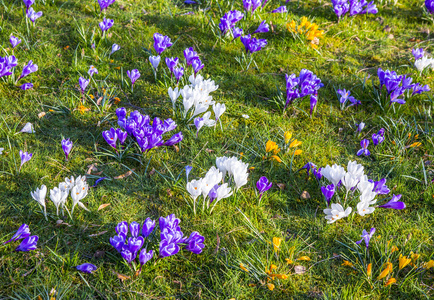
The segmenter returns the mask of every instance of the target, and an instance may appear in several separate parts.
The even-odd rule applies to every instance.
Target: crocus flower
[[[369,233],[365,230],[363,230],[361,237],[363,238],[355,243],[358,244],[360,244],[364,239],[365,244],[368,249],[370,240],[374,234],[376,230],[375,228],[371,228],[370,232]]]
[[[23,252],[31,251],[35,250],[37,247],[37,242],[39,238],[39,237],[35,235],[33,236],[29,236],[23,240],[20,244],[15,250],[16,251],[25,251]]]
[[[25,66],[24,67],[21,76],[17,79],[19,80],[38,70],[38,67],[35,63],[34,65],[32,60],[30,60],[28,64]]]
[[[310,100],[310,114],[312,117],[312,113],[317,104],[317,101],[318,97],[315,93],[314,95],[311,95]]]
[[[183,51],[184,57],[185,57],[187,66],[191,65],[192,61],[194,58],[198,58],[198,55],[196,51],[194,51],[193,47],[189,47],[191,48],[187,48]]]
[[[357,125],[356,123],[357,127],[357,132],[361,132],[365,126],[365,123],[363,122],[361,122]]]
[[[20,88],[21,89],[24,91],[30,89],[31,89],[35,86],[31,83],[25,83],[21,85]]]
[[[12,46],[12,48],[14,48],[19,44],[21,43],[21,40],[18,38],[12,35],[10,36],[10,40],[9,40]]]
[[[269,26],[266,22],[265,20],[263,21],[262,21],[258,27],[253,33],[265,33],[269,31]]]
[[[159,56],[162,52],[166,49],[172,46],[173,44],[168,36],[163,36],[163,35],[158,33],[154,33],[153,37],[154,39],[154,48]]]
[[[322,211],[326,214],[325,219],[328,219],[327,223],[331,224],[340,219],[346,217],[351,213],[352,209],[353,208],[349,207],[346,209],[343,208],[341,204],[337,203],[333,203],[332,205],[331,203],[331,208],[325,209]]]
[[[175,134],[168,140],[163,144],[166,146],[171,146],[177,144],[182,141],[183,137],[182,132],[178,132],[180,133]]]
[[[173,71],[175,77],[177,81],[178,83],[180,79],[183,76],[184,72],[184,68],[182,67],[177,67],[179,68],[175,68]]]
[[[375,134],[375,132],[372,136],[372,140],[374,145],[376,146],[384,141],[385,138],[379,134]]]
[[[85,91],[90,81],[91,80],[88,80],[82,77],[79,78],[79,82],[80,88],[82,93],[84,94]]]
[[[26,15],[34,24],[35,22],[35,21],[43,15],[42,11],[40,11],[36,13],[31,6],[27,11]]]
[[[110,238],[110,243],[118,252],[122,252],[121,251],[125,244],[125,236],[121,235],[117,235],[112,238]]]
[[[99,23],[99,26],[102,32],[104,32],[111,28],[113,26],[114,22],[115,21],[111,19],[107,19],[104,17],[102,22]]]
[[[374,185],[374,187],[372,191],[378,194],[382,194],[385,195],[389,193],[390,191],[390,189],[385,185],[386,181],[386,178],[384,178],[379,181],[373,181]]]
[[[233,39],[235,39],[243,35],[243,29],[241,28],[234,28],[232,32],[233,34]]]
[[[192,60],[192,65],[194,72],[195,76],[204,66],[204,65],[199,58],[196,58]]]
[[[148,217],[144,222],[142,228],[142,233],[141,233],[144,238],[146,238],[151,234],[155,227],[155,221],[151,219]]]
[[[167,66],[172,73],[174,69],[177,66],[179,59],[178,57],[173,58],[173,57],[171,58],[166,58],[165,61]]]
[[[117,44],[115,42],[112,46],[112,47],[110,55],[119,50],[120,50],[121,47]]]
[[[98,74],[98,71],[92,64],[89,69],[88,73],[90,76],[91,78],[94,74]]]
[[[140,237],[130,237],[128,240],[128,245],[129,251],[131,251],[136,257],[137,252],[140,250],[144,243],[144,240],[142,236],[138,236]]]
[[[116,148],[117,136],[117,134],[116,129],[112,128],[109,130],[103,131],[102,134],[104,138],[109,145],[114,148]]]
[[[97,187],[98,184],[102,181],[108,178],[109,177],[100,177],[102,178],[98,178],[95,182],[93,186],[90,187],[94,188]]]
[[[272,182],[271,182],[264,176],[263,176],[257,181],[256,186],[260,194],[259,200],[262,196],[264,192],[269,190],[272,186]]]
[[[199,117],[198,117],[194,119],[194,123],[197,129],[196,136],[197,137],[198,137],[198,133],[200,129],[204,126],[205,123],[203,118]]]
[[[413,50],[412,48],[412,53],[415,59],[418,60],[422,58],[423,58],[424,54],[424,52],[423,48],[414,48]]]
[[[161,59],[162,58],[158,55],[159,56],[151,56],[150,55],[149,60],[152,66],[156,71],[158,67]]]
[[[326,199],[327,203],[327,205],[330,205],[330,202],[333,196],[334,196],[335,190],[335,186],[333,184],[329,184],[331,185],[321,187],[321,190],[323,194]]]
[[[23,0],[24,3],[27,9],[28,9],[34,4],[35,0]]]
[[[29,122],[27,122],[21,130],[20,132],[23,133],[35,133],[33,126],[33,124]]]
[[[66,160],[68,160],[68,156],[72,148],[73,144],[70,140],[69,137],[68,139],[64,139],[61,141],[61,145],[65,155],[66,156]]]
[[[205,238],[202,236],[197,232],[192,232],[189,237],[186,241],[187,244],[186,247],[187,250],[195,254],[200,254],[205,246],[204,243]]]
[[[90,263],[85,263],[80,265],[79,265],[75,267],[77,270],[82,272],[90,274],[94,271],[97,270],[97,267],[94,265]]]
[[[425,5],[427,9],[427,10],[430,14],[434,14],[434,1],[432,0],[425,0]]]
[[[132,252],[127,245],[124,245],[121,251],[120,252],[122,257],[130,264],[135,258],[137,254]]]
[[[225,104],[215,103],[217,104],[213,104],[213,109],[215,116],[216,121],[218,121],[222,114],[225,112],[226,108]]]
[[[370,155],[370,151],[367,149],[369,144],[369,140],[367,139],[363,139],[360,144],[361,144],[361,149],[357,152],[357,156],[359,156],[363,154],[366,156],[368,156]]]
[[[285,6],[281,6],[279,7],[276,9],[275,9],[269,13],[283,13],[287,12],[287,7]]]
[[[10,240],[9,240],[3,243],[6,244],[10,242],[25,238],[29,236],[30,236],[30,230],[28,225],[26,224],[22,224],[17,231]]]
[[[123,145],[126,140],[126,139],[128,135],[128,133],[123,131],[119,128],[117,129],[116,130],[116,135],[121,145]]]
[[[180,249],[177,243],[168,243],[163,241],[161,242],[160,243],[159,252],[159,256],[162,257],[166,257],[174,255],[178,253]]]
[[[59,187],[54,187],[54,188],[50,190],[50,198],[53,203],[56,207],[56,214],[59,215],[59,209],[60,205],[64,205],[66,202],[68,195],[68,189],[59,185]]]
[[[140,76],[140,72],[136,69],[134,69],[130,71],[128,69],[127,74],[131,81],[131,84],[134,85],[136,81]]]
[[[139,261],[141,265],[142,266],[151,259],[152,259],[153,255],[153,250],[150,250],[148,253],[145,247],[144,249],[142,249],[139,255]]]
[[[140,224],[134,221],[130,223],[130,231],[132,236],[134,237],[138,237],[140,230]]]
[[[23,164],[30,160],[32,157],[32,153],[25,152],[24,153],[21,149],[19,153],[20,155],[21,162],[20,169],[23,165]]]
[[[406,207],[405,203],[401,201],[398,201],[401,199],[402,195],[400,194],[398,195],[393,195],[391,200],[385,204],[378,207],[383,208],[388,208],[395,209],[399,210],[407,208]]]
[[[114,0],[98,0],[98,2],[100,6],[100,11],[102,12],[103,10],[109,8],[107,7],[116,1]]]
[[[128,223],[125,221],[118,223],[115,229],[117,234],[126,237],[128,233]]]

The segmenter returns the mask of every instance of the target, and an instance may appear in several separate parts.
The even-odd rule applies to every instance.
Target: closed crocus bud
[[[159,56],[151,56],[150,55],[149,60],[152,66],[156,71],[160,63],[161,59],[162,58],[158,55]]]
[[[25,83],[21,85],[20,88],[20,89],[24,91],[27,90],[31,89],[35,86],[31,83]]]
[[[142,249],[139,255],[139,261],[141,265],[142,266],[151,259],[152,259],[153,255],[153,250],[150,250],[148,253],[145,248],[143,249]]]
[[[112,47],[111,53],[109,54],[112,54],[117,51],[120,50],[120,46],[116,44],[113,44]]]
[[[180,249],[177,243],[170,243],[160,242],[160,247],[159,256],[162,257],[166,257],[174,255],[178,253]]]
[[[142,229],[142,235],[145,239],[146,238],[151,234],[155,227],[155,221],[149,218],[147,218],[143,224]]]
[[[72,149],[73,143],[69,140],[71,139],[64,139],[61,141],[61,145],[63,150],[66,157],[66,160],[68,160],[68,158],[69,154]]]
[[[122,252],[121,251],[125,244],[125,237],[121,235],[117,235],[112,238],[110,238],[110,243],[118,252]]]
[[[79,271],[90,274],[91,273],[96,270],[97,270],[97,267],[94,265],[89,263],[85,263],[77,266],[75,268]]]
[[[30,230],[28,225],[26,224],[22,224],[17,231],[9,241],[4,242],[4,244],[21,239],[26,238],[29,236],[30,236]]]
[[[126,237],[128,233],[128,223],[125,221],[118,223],[116,227],[116,232],[118,235],[122,235],[122,236]]]
[[[126,139],[128,135],[128,133],[123,131],[122,130],[118,128],[117,130],[116,128],[116,134],[119,141],[122,146],[126,140]]]
[[[205,238],[202,236],[197,232],[192,232],[190,236],[186,241],[187,244],[186,247],[187,250],[190,251],[195,254],[200,254],[205,246],[204,243]]]
[[[183,137],[182,132],[180,132],[174,135],[168,140],[163,144],[166,146],[171,146],[176,144],[182,141]]]
[[[10,40],[9,40],[12,46],[12,48],[14,48],[19,44],[21,43],[21,40],[18,38],[12,35],[10,36]]]
[[[31,159],[32,157],[32,153],[24,152],[21,150],[20,151],[20,155],[21,163],[20,167],[22,167],[24,163],[25,163]]]
[[[23,240],[20,244],[15,250],[16,251],[24,251],[22,252],[32,251],[36,249],[37,247],[37,242],[39,238],[39,237],[35,235],[36,236],[29,236]]]
[[[130,223],[130,230],[131,234],[133,237],[137,237],[139,235],[140,229],[140,224],[134,221]]]
[[[129,249],[132,253],[136,253],[140,250],[143,245],[144,241],[143,237],[140,236],[136,238],[134,237],[130,237],[128,240],[128,245]]]
[[[120,252],[123,258],[129,263],[131,263],[135,258],[134,253],[133,253],[130,251],[128,246],[124,246]]]

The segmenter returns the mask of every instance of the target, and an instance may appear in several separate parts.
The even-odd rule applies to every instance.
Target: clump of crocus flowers
[[[118,125],[127,132],[120,129],[111,128],[111,129],[103,132],[103,136],[107,143],[114,148],[116,148],[118,143],[123,144],[127,138],[128,135],[135,139],[142,152],[147,152],[153,148],[164,146],[171,146],[177,144],[182,141],[183,137],[182,132],[178,132],[164,142],[163,135],[175,129],[177,125],[171,118],[164,120],[156,118],[151,122],[149,115],[143,115],[138,111],[131,112],[127,118],[127,112],[125,108],[119,108],[115,111],[118,118]]]
[[[302,69],[298,77],[294,74],[288,75],[285,76],[286,82],[286,101],[284,109],[289,105],[296,99],[300,99],[306,96],[310,96],[310,113],[312,116],[313,109],[316,107],[318,99],[318,90],[324,86],[321,81],[313,72],[306,69]]]
[[[308,21],[307,17],[303,16],[300,21],[298,26],[295,20],[291,20],[287,25],[288,31],[297,36],[301,38],[302,37],[306,39],[309,43],[312,48],[317,49],[321,38],[322,38],[325,30],[318,30],[319,26],[315,23]]]
[[[219,28],[223,36],[224,36],[234,28],[237,22],[241,20],[244,16],[244,14],[239,11],[235,10],[233,10],[228,12],[220,19]]]
[[[365,0],[332,0],[333,9],[339,20],[349,12],[349,16],[354,16],[360,14],[375,14],[379,11],[373,1],[368,2]]]
[[[370,180],[364,172],[364,167],[355,161],[348,161],[347,170],[343,167],[336,164],[332,166],[327,166],[321,169],[322,178],[328,181],[329,185],[321,187],[326,201],[327,207],[324,211],[328,223],[333,223],[340,219],[344,218],[350,215],[353,207],[347,206],[352,203],[356,205],[358,214],[362,217],[372,213],[378,208],[388,208],[400,210],[406,207],[404,202],[400,201],[401,195],[393,195],[391,198],[387,197],[380,199],[376,197],[380,195],[386,195],[390,193],[390,189],[386,185],[386,179],[384,178],[378,181]],[[339,201],[336,203],[331,203],[333,197]],[[377,201],[381,201],[385,204],[378,205]],[[348,208],[343,208],[345,204]],[[335,196],[339,193],[339,197]]]
[[[172,214],[165,218],[159,217],[160,239],[158,242],[155,226],[156,222],[148,217],[142,224],[137,222],[132,222],[129,224],[126,222],[120,222],[116,227],[116,235],[110,239],[110,243],[121,255],[126,262],[130,265],[134,265],[137,255],[139,258],[140,268],[154,257],[154,253],[158,250],[157,258],[162,258],[176,255],[183,247],[187,250],[195,254],[200,254],[205,246],[204,243],[205,238],[195,231],[191,233],[189,237],[185,237],[181,229],[180,225],[181,220],[177,218]]]

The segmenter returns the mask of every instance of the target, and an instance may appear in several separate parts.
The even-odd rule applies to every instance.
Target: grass
[[[408,299],[432,298],[433,269],[417,274],[410,265],[398,273],[397,255],[421,254],[417,266],[433,258],[433,104],[431,92],[413,97],[404,106],[381,106],[376,95],[377,67],[411,75],[415,81],[433,86],[434,80],[429,69],[420,74],[414,69],[411,48],[420,47],[432,52],[431,22],[424,18],[421,1],[377,2],[378,14],[345,18],[338,23],[329,2],[287,2],[288,14],[267,14],[282,3],[270,0],[263,12],[239,22],[245,32],[253,32],[262,19],[273,24],[273,31],[259,36],[268,40],[268,46],[254,54],[254,62],[247,71],[235,59],[244,49],[240,41],[219,40],[214,34],[220,18],[227,10],[241,9],[241,1],[209,1],[198,7],[185,6],[182,1],[117,1],[108,8],[107,17],[116,21],[104,39],[97,25],[101,21],[97,1],[36,0],[35,11],[44,11],[33,29],[23,16],[24,7],[20,0],[0,1],[0,42],[2,55],[11,54],[9,40],[10,33],[24,41],[14,50],[19,63],[14,77],[30,58],[39,66],[39,71],[29,76],[36,88],[23,92],[7,80],[0,81],[0,147],[6,148],[0,158],[0,241],[7,240],[23,222],[40,237],[37,251],[14,253],[15,244],[0,246],[0,296],[7,299],[51,299],[51,291],[56,290],[56,299]],[[184,138],[178,152],[172,147],[155,149],[137,159],[126,158],[120,162],[102,153],[109,148],[100,133],[116,125],[115,108],[138,109],[152,117],[171,118],[171,103],[167,95],[169,79],[160,73],[156,83],[148,58],[156,31],[169,36],[175,44],[163,53],[160,69],[164,69],[164,57],[181,56],[186,47],[195,47],[206,67],[200,72],[220,86],[213,96],[218,102],[225,103],[228,111],[221,118],[221,128],[204,128],[196,139],[192,127],[180,126]],[[296,172],[310,160],[319,166],[336,163],[346,165],[349,159],[363,164],[371,179],[387,178],[387,184],[408,206],[404,211],[379,210],[363,218],[357,215],[330,225],[323,219],[323,196],[314,178],[307,179],[305,171]],[[109,243],[117,222],[153,219],[173,213],[181,219],[185,235],[195,230],[205,236],[206,247],[201,255],[190,254],[187,250],[167,259],[153,260],[136,277]],[[256,168],[249,175],[248,184],[235,196],[222,200],[211,215],[200,211],[194,216],[185,187],[184,166],[194,166],[190,179],[201,178],[215,162],[215,157],[235,155]],[[47,203],[48,223],[29,193],[44,184],[51,189],[66,177],[84,175],[94,163],[101,175],[87,176],[91,185],[99,176],[109,177],[91,190],[84,201],[90,212],[77,208],[72,219],[66,218],[58,224],[52,203]],[[319,90],[319,103],[313,118],[308,117],[308,100],[290,106],[285,113],[277,100],[285,87],[284,74],[298,73],[304,67],[316,73],[325,86]],[[351,259],[362,229],[378,228],[369,256],[373,260],[373,283],[382,269],[382,265],[389,256],[393,264],[397,283],[386,287],[381,282],[370,285],[363,259],[353,260],[354,268],[342,266],[344,256]],[[306,15],[326,31],[317,52],[287,32],[286,23]],[[77,79],[93,64],[98,70],[88,94],[103,96],[103,89],[122,101],[117,105],[97,105],[88,98],[84,106],[90,110],[79,112],[81,102]],[[283,163],[263,161],[267,139],[281,143],[286,130],[303,143],[301,156],[281,155]],[[369,157],[356,157],[361,138],[368,138],[382,127],[386,129],[386,142],[372,149]],[[341,112],[335,90],[346,87],[363,104]],[[274,182],[259,206],[255,183],[262,175]],[[275,278],[273,291],[268,289],[265,268],[275,264],[277,271],[290,277],[282,280]],[[75,144],[69,161],[66,163],[60,144],[63,136]],[[88,261],[99,267],[92,275],[78,273],[73,267]],[[131,93],[126,70],[139,69],[142,74]],[[27,150],[34,155],[19,173],[19,150]],[[27,121],[34,123],[36,134],[17,134]],[[273,253],[272,237],[284,238],[278,255]],[[360,137],[355,133],[355,123],[367,123]],[[109,56],[112,43],[120,44],[121,50]],[[113,179],[134,169],[131,175],[122,179]],[[422,145],[415,148],[406,148],[418,140]],[[390,247],[396,245],[400,251],[390,254]],[[295,259],[308,255],[310,262]],[[307,190],[311,198],[300,197]],[[121,281],[119,274],[131,277]],[[245,272],[240,267],[242,263],[250,272]],[[288,266],[286,258],[296,261]],[[111,204],[98,211],[99,205]]]

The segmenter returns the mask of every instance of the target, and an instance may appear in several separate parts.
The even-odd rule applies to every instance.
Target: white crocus
[[[5,148],[0,148],[0,155],[3,153],[4,149]]]
[[[337,186],[337,185],[341,179],[345,176],[346,172],[344,168],[343,167],[336,164],[330,167],[328,164],[324,169],[323,167],[321,170],[321,174],[330,181],[333,185]]]
[[[174,89],[171,88],[173,87],[169,87],[168,92],[170,98],[172,102],[173,110],[175,110],[175,105],[178,98],[180,94],[178,87],[177,87]]]
[[[429,67],[434,68],[434,59],[430,58],[429,58],[426,56],[423,57],[423,58],[416,60],[414,64],[416,68],[419,72],[422,72],[425,68]]]
[[[193,117],[194,117],[208,110],[208,105],[200,103],[199,103],[195,105],[194,114],[193,112]]]
[[[357,188],[360,192],[361,194],[369,192],[372,192],[374,188],[375,184],[374,183],[367,180],[367,177],[362,177],[360,181],[357,186]]]
[[[364,176],[364,166],[360,164],[359,164],[355,161],[349,161],[347,167],[347,173],[351,174],[353,177],[360,180],[361,177]]]
[[[346,173],[344,177],[343,177],[341,182],[345,187],[348,193],[353,187],[354,187],[358,184],[359,180],[351,174],[350,173]]]
[[[247,180],[248,174],[247,170],[248,164],[244,164],[243,162],[239,161],[234,161],[231,165],[230,171],[232,174],[236,187],[237,190],[241,187],[247,184]]]
[[[23,133],[35,133],[32,123],[29,122],[25,124],[23,128],[22,128],[20,132]]]
[[[161,58],[160,56],[151,56],[150,55],[149,60],[152,66],[155,70],[158,68]]]
[[[45,199],[47,192],[47,187],[44,185],[42,185],[41,188],[37,188],[34,192],[31,192],[31,194],[34,200],[38,202],[43,208],[43,210],[45,218],[47,218],[46,213],[46,206]]]
[[[202,194],[204,198],[206,198],[210,190],[217,184],[221,182],[223,174],[215,167],[213,166],[206,174],[204,178],[202,180]]]
[[[209,111],[207,112],[202,116],[204,124],[205,125],[209,127],[211,127],[215,125],[216,123],[216,121],[212,119],[210,119],[211,115],[211,112]]]
[[[68,196],[68,192],[67,189],[56,187],[50,190],[50,198],[56,207],[57,217],[59,214],[59,206],[63,204],[66,200]]]
[[[75,179],[72,175],[70,178],[65,178],[66,187],[68,190],[68,191],[72,189],[74,187],[75,183]]]
[[[202,180],[193,180],[187,183],[187,190],[194,201],[196,200],[199,195],[201,195],[202,191]]]
[[[367,214],[372,214],[370,213],[374,212],[375,209],[376,208],[368,206],[371,204],[368,202],[359,202],[357,205],[357,213],[361,216],[363,217],[364,216]]]
[[[77,204],[84,209],[88,211],[89,211],[84,205],[82,202],[79,202],[86,197],[88,192],[88,188],[87,184],[83,184],[82,181],[78,181],[78,185],[77,183],[71,190],[71,197],[73,201],[72,210],[71,214],[72,212],[73,214],[74,209]]]
[[[226,162],[229,158],[224,156],[222,157],[217,157],[216,160],[216,164],[218,169],[222,172],[223,176],[223,179],[226,175],[227,171],[226,166]]]
[[[216,121],[218,121],[221,115],[225,112],[226,108],[225,104],[217,103],[213,105],[213,109],[215,116]]]
[[[326,214],[325,219],[328,219],[327,223],[331,224],[340,219],[346,217],[351,213],[352,209],[351,207],[346,208],[345,211],[342,205],[337,203],[333,203],[329,209],[325,209],[322,211]]]
[[[375,204],[377,200],[375,198],[377,194],[374,192],[368,190],[360,194],[359,200],[360,202],[367,203],[370,205],[371,205]]]

